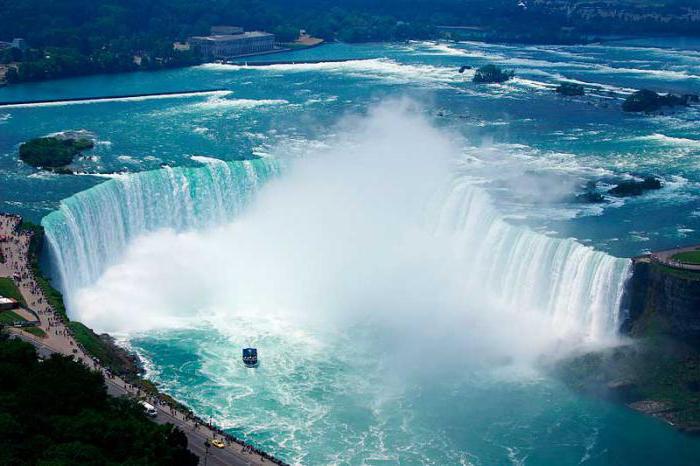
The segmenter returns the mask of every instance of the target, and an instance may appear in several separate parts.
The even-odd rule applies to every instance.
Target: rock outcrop
[[[676,269],[651,261],[648,257],[634,258],[633,274],[628,285],[628,293],[627,310],[622,330],[634,336],[655,335],[662,334],[681,340],[700,343],[700,272]]]
[[[622,331],[633,338],[618,346],[574,355],[559,362],[555,370],[567,384],[578,390],[621,403],[634,410],[664,422],[678,430],[700,435],[700,272],[675,269],[654,261],[648,255],[634,259],[633,274],[628,283],[625,300]]]

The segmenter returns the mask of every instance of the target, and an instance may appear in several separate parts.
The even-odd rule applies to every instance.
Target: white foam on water
[[[206,96],[212,95],[221,96],[228,95],[232,91],[207,91],[203,92],[166,94],[151,95],[145,96],[123,97],[100,99],[77,100],[71,101],[61,101],[33,103],[11,104],[1,105],[0,108],[27,108],[50,107],[72,105],[77,105],[101,103],[126,102],[133,102],[153,100],[172,99],[179,99]]]
[[[510,66],[517,66],[533,68],[543,68],[586,69],[591,68],[591,64],[586,63],[566,62],[549,61],[540,59],[517,57],[509,57],[502,60],[502,64]]]
[[[224,163],[226,162],[222,160],[212,157],[205,156],[199,155],[194,155],[190,157],[190,159],[201,163],[206,165],[210,165]]]
[[[316,71],[343,74],[355,77],[387,80],[397,83],[409,83],[413,82],[432,83],[450,83],[459,79],[459,74],[452,68],[424,65],[402,64],[390,59],[366,59],[364,60],[352,60],[340,62],[303,63],[295,64],[279,64],[264,66],[244,66],[225,64],[210,64],[200,65],[202,69],[219,70],[228,70],[237,71],[241,69],[260,72],[303,72]]]
[[[692,74],[685,70],[658,69],[654,68],[644,69],[640,68],[618,67],[600,64],[592,66],[593,71],[601,73],[610,74],[643,75],[670,80],[686,80],[691,79],[698,80],[700,79],[700,75]]]
[[[203,101],[188,107],[194,109],[202,109],[206,110],[215,109],[227,109],[231,108],[236,109],[251,109],[263,106],[272,106],[289,104],[288,100],[280,99],[228,99],[217,96]]]
[[[506,58],[502,55],[496,54],[490,54],[474,48],[464,49],[466,48],[455,47],[454,44],[427,42],[418,42],[422,49],[415,51],[422,55],[432,55],[455,56],[484,59],[501,59]]]
[[[51,179],[59,177],[60,175],[51,171],[43,170],[36,172],[29,175],[28,174],[28,178],[37,179]]]
[[[616,94],[627,95],[631,94],[637,91],[637,89],[623,87],[600,83],[580,80],[572,78],[559,74],[553,74],[552,76],[556,79],[560,81],[583,85],[588,88],[597,91],[607,92],[611,92]]]
[[[660,133],[656,133],[649,135],[636,137],[628,139],[634,141],[645,141],[654,142],[663,145],[665,145],[694,148],[700,148],[700,140],[688,138],[668,136]]]
[[[512,83],[529,88],[538,90],[551,91],[557,88],[558,84],[544,82],[528,79],[516,76],[511,79],[508,83]]]

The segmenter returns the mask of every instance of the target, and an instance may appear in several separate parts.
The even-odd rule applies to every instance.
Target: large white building
[[[262,53],[274,50],[275,35],[269,33],[257,31],[243,32],[236,34],[219,34],[207,36],[201,36],[191,37],[188,41],[190,48],[197,50],[204,57],[210,59],[224,59],[238,56]]]

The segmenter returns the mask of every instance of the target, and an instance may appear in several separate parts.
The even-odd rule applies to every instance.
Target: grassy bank
[[[24,331],[37,337],[41,338],[45,338],[46,334],[41,328],[37,327],[28,327],[21,329]]]
[[[10,310],[0,312],[0,324],[4,324],[8,325],[15,322],[19,322],[26,321],[25,319],[14,312]]]
[[[26,306],[26,303],[21,293],[11,278],[2,277],[4,278],[0,278],[0,296],[2,296],[13,299],[20,303],[22,306]]]
[[[679,278],[689,280],[696,281],[700,281],[700,272],[697,271],[680,269],[672,267],[662,264],[653,262],[651,265],[651,267],[665,274]]]
[[[679,253],[673,256],[672,259],[678,261],[682,263],[694,265],[700,265],[700,251],[687,251],[685,252]]]

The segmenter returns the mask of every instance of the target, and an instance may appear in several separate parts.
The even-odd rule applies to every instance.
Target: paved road
[[[231,442],[223,449],[212,447],[205,449],[205,441],[224,438],[213,429],[209,428],[200,420],[192,416],[174,409],[156,399],[150,398],[140,389],[113,375],[96,360],[87,354],[74,338],[60,315],[48,305],[42,292],[36,283],[28,263],[28,251],[31,238],[27,233],[19,233],[17,229],[22,220],[18,217],[0,214],[0,250],[6,261],[0,263],[0,276],[13,278],[27,304],[39,317],[39,325],[47,334],[47,338],[40,338],[17,329],[9,329],[12,334],[34,345],[39,355],[45,358],[55,353],[71,356],[88,367],[102,373],[109,393],[116,396],[130,396],[145,399],[159,411],[155,422],[174,424],[182,429],[188,437],[188,448],[200,457],[200,464],[204,464],[216,466],[225,465],[242,466],[275,464],[256,453],[243,451],[243,445]]]

